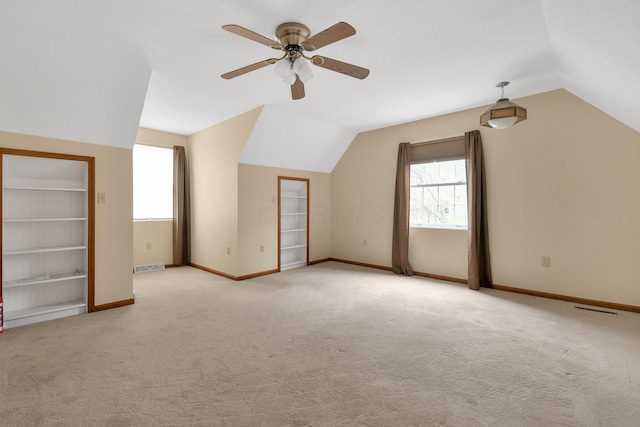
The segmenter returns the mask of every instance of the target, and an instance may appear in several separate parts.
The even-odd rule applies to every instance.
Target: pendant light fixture
[[[508,81],[496,83],[496,87],[500,87],[502,91],[501,98],[491,107],[482,114],[480,118],[480,124],[483,126],[501,129],[509,127],[527,119],[527,110],[504,97],[504,86],[509,85]]]

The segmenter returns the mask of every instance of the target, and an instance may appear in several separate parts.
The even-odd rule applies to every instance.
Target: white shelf
[[[283,212],[280,214],[285,215],[306,215],[306,212]]]
[[[4,222],[9,223],[32,222],[50,222],[73,221],[86,221],[88,218],[11,218],[9,219],[4,219]]]
[[[5,250],[2,255],[11,255],[28,254],[43,253],[56,252],[69,251],[82,250],[88,248],[85,246],[63,246],[59,247],[35,248],[30,248],[9,250]]]
[[[281,230],[281,233],[300,232],[305,231],[307,230],[304,228],[300,228],[296,229],[291,229]]]
[[[45,283],[65,281],[72,280],[83,279],[87,277],[87,275],[83,273],[71,273],[67,275],[62,274],[58,275],[48,275],[22,279],[17,280],[5,281],[3,284],[3,288],[5,289],[17,287],[24,286],[36,285]]]
[[[81,300],[67,302],[48,305],[32,307],[20,310],[12,311],[4,311],[4,320],[8,322],[25,318],[44,315],[71,310],[86,309],[86,303]]]
[[[303,195],[281,195],[281,198],[298,199],[306,199],[307,197]]]
[[[7,186],[2,188],[5,190],[20,191],[52,191],[73,192],[87,192],[87,189],[81,188],[59,188],[37,187],[15,187]]]
[[[281,247],[281,250],[288,250],[302,248],[306,247],[306,244],[300,244],[296,245],[286,246]]]

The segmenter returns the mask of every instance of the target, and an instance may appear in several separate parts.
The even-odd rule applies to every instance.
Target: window
[[[133,152],[133,220],[162,219],[173,219],[173,149],[134,144]]]
[[[411,164],[410,190],[410,227],[467,228],[467,202],[466,165],[464,159],[415,164]]]

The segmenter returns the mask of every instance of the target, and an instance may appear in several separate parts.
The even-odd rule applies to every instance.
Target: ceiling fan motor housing
[[[295,51],[302,50],[301,44],[310,37],[310,29],[304,25],[299,23],[290,22],[288,23],[284,23],[278,26],[276,30],[276,38],[285,49],[286,51],[297,50]]]

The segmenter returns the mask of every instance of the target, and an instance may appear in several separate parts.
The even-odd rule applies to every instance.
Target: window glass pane
[[[173,150],[168,148],[155,147],[135,144],[133,150],[133,219],[171,219],[173,215]]]
[[[462,205],[466,206],[467,204],[467,188],[466,184],[462,185],[456,185],[454,186],[455,192],[454,203],[457,205]]]
[[[427,163],[423,165],[425,171],[424,176],[425,174],[424,184],[436,184],[439,180],[439,167],[438,163]]]
[[[412,187],[410,190],[410,200],[413,201],[415,200],[415,203],[412,203],[411,209],[416,211],[420,208],[419,207],[424,205],[424,192],[422,187]]]
[[[439,176],[438,183],[451,183],[456,181],[456,166],[454,162],[448,161],[446,162],[441,162],[437,163],[439,166]]]
[[[455,164],[455,171],[456,169],[455,178],[455,182],[466,182],[466,161],[462,160],[460,161],[456,161]]]
[[[410,214],[410,226],[428,226],[467,227],[467,201],[466,170],[465,159],[450,161],[436,162],[411,165]]]
[[[421,225],[426,225],[435,223],[438,221],[439,213],[438,209],[440,208],[436,205],[427,205],[422,207],[423,215],[423,221]]]
[[[440,189],[439,193],[439,203],[444,209],[455,204],[454,186],[450,185],[445,185],[438,188]]]
[[[412,203],[410,207],[410,223],[423,224],[425,223],[423,216],[422,206],[424,206],[424,190],[422,187],[414,188],[416,187],[410,189],[410,200],[415,200],[415,203]]]
[[[425,169],[424,164],[417,164],[411,166],[410,181],[410,185],[419,185],[426,184],[425,173]]]
[[[421,204],[428,205],[438,205],[439,195],[439,187],[423,187],[423,203]]]

